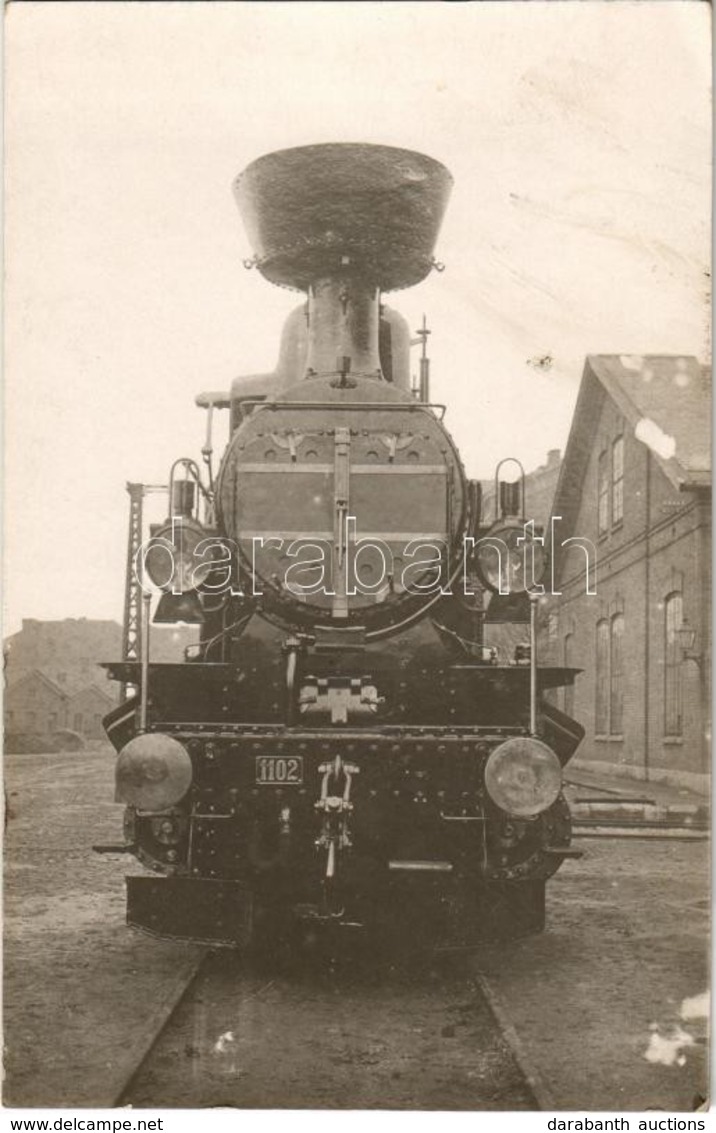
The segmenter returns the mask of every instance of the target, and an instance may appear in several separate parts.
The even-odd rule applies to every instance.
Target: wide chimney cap
[[[304,291],[317,279],[342,275],[357,276],[384,292],[404,288],[420,282],[431,271],[434,247],[452,186],[452,176],[442,164],[421,153],[380,145],[341,143],[299,147],[270,153],[255,160],[235,179],[234,190],[240,211],[255,252],[255,261],[263,276],[275,284]]]

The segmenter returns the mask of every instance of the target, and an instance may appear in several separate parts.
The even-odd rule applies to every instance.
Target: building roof
[[[90,693],[101,698],[110,707],[114,707],[115,701],[108,692],[100,688],[97,684],[91,683],[83,686],[74,690],[69,696],[70,705],[84,695]]]
[[[589,355],[586,360],[570,433],[555,494],[552,515],[561,517],[560,536],[573,530],[581,500],[583,482],[595,438],[594,431],[605,396],[613,401],[638,439],[647,446],[669,480],[678,492],[710,487],[711,443],[710,438],[711,372],[694,357],[654,355],[637,356],[615,355]]]
[[[8,686],[6,694],[12,691],[13,695],[23,685],[32,681],[39,681],[47,686],[55,695],[64,700],[68,699],[67,693],[63,689],[40,670],[35,668],[24,674],[13,683]]]
[[[637,437],[650,448],[674,486],[680,489],[710,484],[711,458],[711,424],[710,420],[711,378],[710,369],[700,364],[696,358],[680,356],[657,356],[596,355],[586,358],[585,379],[588,371],[602,384],[633,428]]]
[[[85,617],[74,618],[68,617],[61,619],[22,618],[22,628],[4,639],[8,642],[18,638],[29,631],[36,631],[42,633],[61,633],[68,629],[80,629],[91,633],[96,630],[108,630],[121,634],[121,625],[114,619],[89,619]]]

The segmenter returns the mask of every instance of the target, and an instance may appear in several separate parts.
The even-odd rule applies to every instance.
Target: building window
[[[609,709],[609,732],[613,735],[621,735],[623,731],[623,648],[624,618],[622,614],[617,614],[611,619],[610,646],[610,686]]]
[[[51,713],[48,717],[48,730],[50,733],[54,732],[57,728],[57,722],[58,718],[56,713]]]
[[[682,654],[677,633],[682,626],[683,613],[681,592],[674,592],[668,596],[665,602],[665,645],[664,732],[666,736],[680,737],[683,731],[682,714],[683,689],[682,684]]]
[[[616,526],[623,521],[623,503],[624,495],[623,491],[624,469],[624,436],[619,436],[614,441],[612,447],[612,525]]]
[[[625,622],[623,614],[617,613],[610,620],[605,618],[597,622],[595,734],[602,736],[621,736],[623,732],[624,682],[624,670],[623,647]]]
[[[608,455],[605,450],[599,455],[598,462],[598,532],[600,536],[608,531],[608,512],[609,490],[608,467]]]
[[[597,623],[596,656],[596,694],[595,717],[595,731],[597,735],[607,735],[609,723],[608,714],[609,707],[608,682],[609,660],[609,622],[604,619]]]
[[[83,726],[83,717],[81,713],[75,713],[74,718],[73,727],[75,732],[82,732]]]
[[[565,668],[570,668],[573,664],[572,650],[573,644],[573,634],[569,633],[565,635],[563,642],[563,664]],[[574,708],[574,684],[564,685],[563,694],[563,706],[566,714],[572,716]]]
[[[26,716],[28,728],[33,729],[36,725],[36,713],[33,711],[29,711]]]

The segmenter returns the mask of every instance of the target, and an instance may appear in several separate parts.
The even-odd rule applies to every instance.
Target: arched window
[[[597,622],[596,651],[596,693],[595,716],[595,731],[597,735],[607,735],[609,728],[608,712],[609,708],[609,623],[605,618]]]
[[[601,535],[607,532],[609,523],[608,511],[609,497],[609,480],[608,455],[606,451],[600,453],[598,460],[597,480],[598,508],[598,534]]]
[[[568,633],[564,636],[563,643],[563,664],[565,668],[569,668],[573,666],[573,633]],[[571,684],[564,686],[563,693],[563,704],[564,710],[567,715],[573,715],[574,707],[574,686]]]
[[[623,491],[624,469],[624,436],[618,436],[612,444],[612,525],[614,526],[622,522],[623,516],[623,509],[624,495]]]
[[[674,592],[667,596],[664,606],[665,639],[664,644],[664,673],[665,677],[664,696],[664,735],[672,737],[680,737],[683,732],[682,652],[677,634],[682,625],[683,617],[682,596],[680,592]]]
[[[624,618],[622,614],[616,614],[611,618],[610,633],[610,663],[609,732],[613,735],[621,735],[623,730],[623,678],[624,674],[623,653]]]

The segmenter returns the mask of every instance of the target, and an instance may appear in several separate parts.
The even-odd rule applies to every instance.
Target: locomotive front
[[[205,444],[206,478],[191,460],[178,461],[169,480],[170,515],[138,552],[135,564],[149,614],[151,581],[163,592],[154,620],[199,620],[202,640],[181,665],[152,662],[149,617],[144,617],[142,658],[109,664],[110,675],[137,691],[105,720],[118,752],[116,796],[127,804],[126,845],[151,872],[128,879],[128,923],[165,935],[245,945],[262,917],[277,913],[315,924],[373,924],[389,913],[420,920],[456,909],[462,939],[538,930],[544,921],[544,881],[569,854],[569,814],[561,793],[562,767],[578,745],[582,729],[546,701],[544,691],[572,682],[575,671],[537,666],[535,624],[535,550],[523,523],[524,498],[507,490],[498,523],[481,520],[479,484],[467,481],[457,450],[429,396],[425,358],[418,390],[411,389],[408,325],[381,300],[385,293],[419,283],[435,265],[433,250],[452,182],[446,168],[424,155],[383,146],[322,144],[270,154],[252,163],[236,181],[237,198],[256,253],[250,264],[272,283],[305,293],[305,300],[287,322],[276,372],[236,380],[229,392],[203,394],[197,401],[209,411],[229,409],[232,432],[216,478],[211,469],[211,441]],[[531,647],[502,659],[483,643],[490,602],[504,605],[505,583],[512,583],[522,615],[531,618]]]

